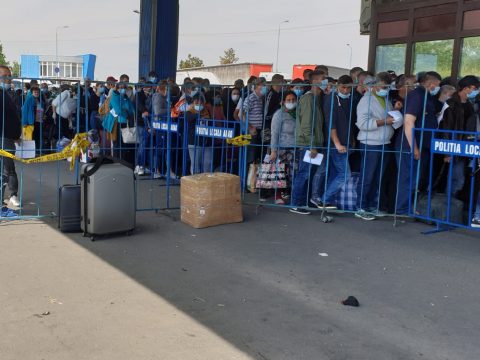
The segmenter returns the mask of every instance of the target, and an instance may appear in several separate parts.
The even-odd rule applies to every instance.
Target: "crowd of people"
[[[212,86],[206,78],[186,78],[183,84],[176,84],[173,78],[159,79],[154,71],[134,84],[125,73],[117,79],[111,75],[103,82],[92,82],[87,78],[82,85],[63,84],[58,88],[34,80],[25,84],[25,89],[15,89],[10,84],[10,69],[0,66],[0,101],[2,148],[11,150],[18,139],[30,137],[35,141],[37,152],[54,151],[56,142],[65,137],[71,139],[75,133],[95,130],[104,150],[133,164],[137,175],[150,174],[154,177],[169,176],[175,177],[202,172],[225,170],[224,156],[218,156],[219,148],[224,149],[224,140],[201,137],[195,132],[195,125],[203,125],[235,128],[235,135],[249,134],[252,140],[245,153],[245,165],[265,163],[285,164],[288,187],[260,189],[260,200],[290,205],[290,212],[308,216],[311,207],[332,210],[336,209],[338,196],[354,172],[360,175],[356,184],[355,216],[367,221],[391,213],[407,216],[414,191],[449,191],[450,195],[466,201],[467,174],[478,167],[477,162],[464,157],[432,155],[430,147],[432,136],[471,141],[477,138],[466,134],[453,135],[447,131],[480,131],[478,98],[480,82],[475,75],[466,76],[461,79],[444,78],[432,71],[411,75],[398,75],[391,71],[374,74],[357,67],[337,79],[330,77],[328,67],[320,65],[313,70],[306,70],[302,77],[288,82],[278,73],[269,81],[251,75],[246,84],[240,79],[230,86]],[[3,195],[7,184],[10,190],[9,203],[18,206],[18,182],[13,161],[3,157]],[[178,131],[167,150],[164,136],[158,136],[153,125],[154,119],[166,119],[178,125]],[[228,151],[226,158],[240,173],[239,151]],[[471,221],[471,226],[480,227],[480,201],[475,198],[476,210]],[[135,128],[135,141],[126,143],[124,130]],[[161,160],[168,151],[173,155],[169,170]],[[433,188],[431,171],[438,180]]]

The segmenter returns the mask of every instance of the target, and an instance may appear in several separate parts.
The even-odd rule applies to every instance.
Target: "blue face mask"
[[[103,94],[105,91],[105,87],[100,87],[99,90],[100,94]]]
[[[262,86],[261,93],[261,94],[265,96],[267,94],[268,90],[266,86],[264,86],[263,88]]]
[[[119,92],[121,95],[125,95],[126,94],[126,90],[127,89],[123,88],[119,90]]]
[[[467,95],[468,99],[473,100],[477,97],[480,92],[479,90],[474,90],[469,94]]]
[[[157,78],[155,77],[149,77],[149,81],[153,83],[156,83],[157,82]]]
[[[384,98],[388,96],[388,90],[386,89],[382,89],[378,91],[375,93],[379,96]]]
[[[346,94],[344,94],[340,92],[339,91],[337,95],[341,98],[344,99],[349,99],[351,94],[350,93]]]
[[[202,105],[196,104],[198,105],[194,105],[194,107],[195,111],[200,112],[202,111],[204,107],[202,106],[204,105]]]
[[[297,97],[301,97],[303,95],[304,91],[301,89],[294,89],[294,93],[295,93]]]
[[[222,104],[222,102],[221,98],[216,97],[215,99],[214,97],[214,105],[217,105],[218,106]]]
[[[435,96],[439,93],[440,89],[440,87],[438,86],[436,87],[432,90],[430,90],[430,95]]]
[[[193,97],[199,92],[196,90],[192,90],[190,94],[191,97]]]
[[[328,80],[326,79],[324,79],[319,86],[319,88],[323,91],[325,91],[327,89],[328,85]]]

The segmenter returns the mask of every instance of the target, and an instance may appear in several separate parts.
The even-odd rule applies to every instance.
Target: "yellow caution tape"
[[[242,135],[235,137],[231,139],[227,139],[227,143],[236,146],[245,146],[250,144],[250,141],[252,137],[250,134],[246,134],[248,135]]]
[[[25,164],[31,164],[48,162],[57,161],[69,158],[71,158],[70,163],[70,171],[74,168],[76,159],[91,145],[88,139],[87,133],[82,133],[76,135],[72,141],[60,152],[55,153],[42,156],[31,159],[23,159],[19,158],[8,152],[4,150],[0,149],[0,156],[10,158],[17,161],[21,162]]]

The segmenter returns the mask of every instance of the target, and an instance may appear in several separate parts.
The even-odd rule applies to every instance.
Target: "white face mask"
[[[233,102],[238,102],[238,101],[240,97],[239,95],[232,95],[231,98]]]
[[[292,103],[288,102],[290,103],[285,103],[285,106],[287,110],[292,110],[296,108],[297,103],[295,102]]]

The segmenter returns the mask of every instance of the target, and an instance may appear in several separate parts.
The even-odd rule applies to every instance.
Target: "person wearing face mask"
[[[137,150],[136,166],[134,172],[140,176],[145,174],[146,154],[146,140],[145,132],[146,126],[149,122],[149,117],[152,112],[152,92],[154,84],[148,81],[142,86],[141,91],[138,91],[135,96],[136,120],[136,132],[138,145]]]
[[[158,78],[157,73],[153,70],[151,70],[148,75],[148,81],[153,84],[157,84],[158,82]]]
[[[0,64],[0,148],[11,153],[15,152],[15,143],[20,142],[21,130],[21,124],[15,103],[8,93],[11,81],[11,70],[6,66]],[[18,198],[18,178],[15,168],[15,164],[13,160],[4,156],[1,160],[3,164],[2,179],[2,187],[0,190],[0,200],[3,208],[3,199],[6,195],[6,191],[7,184],[10,192],[10,197],[6,205],[16,208],[20,206],[20,202]]]
[[[311,73],[311,81],[312,85],[311,90],[302,96],[299,101],[296,122],[296,145],[298,153],[296,157],[299,161],[299,165],[298,170],[293,179],[291,203],[293,207],[289,211],[301,215],[309,215],[311,212],[305,209],[308,205],[309,189],[312,189],[312,194],[318,194],[322,182],[325,178],[325,161],[322,161],[321,165],[316,165],[303,161],[308,150],[312,159],[316,158],[324,145],[324,119],[322,105],[323,92],[320,90],[326,75],[320,71],[315,71]],[[314,174],[312,182],[310,184],[311,175]]]
[[[247,96],[253,92],[255,87],[254,83],[257,79],[257,77],[253,76],[252,76],[248,79],[246,87],[240,88],[240,98],[238,102],[237,103],[234,113],[234,119],[238,121],[244,121],[243,114],[244,116],[243,109],[244,102]]]
[[[385,151],[389,149],[389,145],[394,132],[392,125],[395,120],[387,114],[394,109],[388,97],[390,84],[390,76],[386,73],[379,73],[376,77],[374,86],[362,98],[357,107],[357,119],[356,124],[360,131],[357,138],[360,143],[361,165],[360,177],[357,189],[357,210],[355,216],[364,220],[374,220],[379,204],[378,200],[380,195],[379,190],[379,186],[388,157]]]
[[[416,180],[417,176],[418,161],[420,160],[420,172],[419,177],[418,190],[423,191],[427,189],[428,185],[430,158],[431,132],[425,132],[417,131],[413,139],[413,129],[438,129],[438,124],[436,114],[436,97],[440,90],[441,76],[435,72],[427,72],[417,75],[421,85],[409,92],[407,100],[405,104],[404,129],[402,148],[402,152],[399,158],[399,176],[397,208],[396,213],[400,215],[408,215],[410,199],[412,194],[410,189],[411,177],[411,169],[413,169],[413,187],[417,188]],[[412,168],[411,159],[411,152],[414,152],[414,163]]]
[[[294,92],[296,94],[297,98],[299,98],[307,91],[306,88],[305,84],[303,80],[299,78],[295,78],[291,83],[290,90]]]
[[[241,96],[241,92],[240,87],[235,87],[228,91],[224,91],[223,104],[223,109],[226,116],[227,120],[231,121],[235,120],[234,114],[238,103],[240,100]]]
[[[461,79],[458,83],[457,91],[446,103],[448,106],[444,113],[443,120],[440,125],[440,130],[459,131],[477,131],[476,118],[474,108],[472,103],[479,93],[480,81],[476,76],[470,75]],[[451,175],[451,194],[455,196],[463,188],[465,181],[465,171],[467,163],[467,158],[463,157],[453,157],[447,154],[444,158],[444,163],[453,163]],[[471,140],[469,134],[459,134],[455,136],[449,133],[444,133],[443,136],[446,140],[459,140],[466,141]],[[473,126],[469,126],[470,120],[474,120]]]
[[[209,90],[205,95],[206,100],[205,107],[210,114],[212,114],[212,120],[226,120],[223,109],[224,108],[222,99],[221,95],[222,89],[218,87],[214,87]],[[208,98],[206,97],[208,93]]]
[[[284,96],[281,108],[277,110],[273,116],[271,126],[270,161],[274,162],[278,160],[281,162],[286,164],[290,169],[287,174],[291,175],[293,170],[293,166],[295,142],[295,135],[297,111],[297,95],[292,91],[287,91]],[[285,194],[277,190],[275,193],[275,203],[281,205],[285,204]],[[289,184],[291,184],[291,176],[289,178]]]
[[[265,103],[266,112],[265,116],[265,120],[263,128],[270,130],[273,115],[281,106],[283,96],[282,92],[286,91],[286,88],[284,88],[284,76],[279,74],[274,74],[272,78],[272,82],[271,87],[266,96]]]
[[[178,118],[187,111],[188,108],[192,101],[193,96],[196,95],[196,91],[193,90],[194,84],[191,82],[186,82],[182,87],[183,91],[181,96],[172,108],[171,113],[171,118]]]
[[[197,136],[195,132],[196,125],[211,125],[210,122],[204,121],[207,119],[211,119],[211,115],[205,107],[205,99],[202,93],[198,93],[193,96],[193,101],[185,114],[186,123],[188,127],[188,148],[190,160],[190,174],[194,174],[213,171],[212,164],[213,152],[212,143],[212,139],[207,137]]]
[[[128,146],[133,144],[120,144],[121,139],[117,135],[117,127],[119,124],[122,128],[127,126],[127,122],[130,127],[134,127],[134,107],[127,95],[127,84],[119,82],[110,94],[109,99],[109,110],[102,123],[103,127],[108,134],[108,138],[110,141],[110,145],[113,151],[114,144],[118,141],[118,148],[127,148],[127,150],[122,150],[121,158],[133,164],[134,160],[134,151],[132,152],[132,146]]]
[[[27,96],[25,100],[24,104],[22,108],[22,115],[23,137],[24,140],[35,140],[36,148],[37,150],[41,148],[41,140],[40,136],[42,132],[41,129],[43,121],[44,106],[45,106],[41,97],[40,90],[37,86],[33,86],[30,92]]]
[[[354,147],[355,140],[353,136],[353,130],[356,117],[356,104],[354,104],[351,97],[353,81],[349,75],[343,75],[338,80],[337,91],[331,92],[325,99],[323,108],[326,119],[326,136],[328,132],[330,126],[330,142],[329,177],[325,194],[321,196],[312,193],[311,203],[319,208],[336,209],[335,203],[338,193],[351,176],[349,161],[349,150]],[[324,185],[319,191],[324,192]]]
[[[61,86],[61,92],[52,102],[52,106],[53,114],[56,114],[55,121],[55,125],[57,132],[60,127],[60,132],[57,137],[57,139],[61,139],[63,137],[72,138],[73,133],[69,126],[70,117],[72,116],[76,109],[76,101],[72,98],[72,94],[71,87],[65,84]]]
[[[265,97],[267,93],[266,81],[265,78],[258,78],[254,84],[255,88],[245,100],[243,106],[243,118],[248,126],[248,132],[252,137],[251,144],[248,148],[247,155],[247,163],[251,163],[259,161],[261,156],[261,132],[263,128],[265,111]]]

